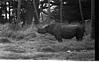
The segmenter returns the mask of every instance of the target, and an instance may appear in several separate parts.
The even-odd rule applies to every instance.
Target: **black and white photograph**
[[[52,60],[63,61],[61,60],[68,61],[95,61],[95,0],[0,0],[0,60]]]

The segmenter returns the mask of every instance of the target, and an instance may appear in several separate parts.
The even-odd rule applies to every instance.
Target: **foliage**
[[[30,18],[34,17],[36,21],[35,22],[38,20],[37,15],[38,15],[39,18],[40,14],[39,16],[40,12],[46,13],[42,10],[44,9],[48,9],[48,5],[47,7],[48,1],[46,0],[41,0],[43,1],[35,0],[36,6],[34,9],[33,1],[27,0],[22,0],[21,9],[22,9],[21,13],[22,11],[21,17],[23,20],[21,21],[25,20],[26,21],[30,19],[31,21],[32,19]],[[63,17],[62,15],[63,19],[63,22],[67,21],[70,22],[75,21],[79,21],[77,22],[81,21],[81,15],[79,11],[79,2],[78,1],[80,0],[62,0],[63,5],[62,3],[63,9],[62,7],[63,12],[62,10],[63,14],[62,12]],[[84,19],[89,19],[91,14],[91,12],[89,11],[91,11],[90,8],[91,10],[91,6],[90,2],[91,4],[90,0],[81,0],[82,9],[83,13]],[[59,22],[60,18],[60,1],[58,0],[52,0],[54,1],[49,3],[51,4],[50,7],[55,6],[56,6],[56,7],[52,13],[51,11],[51,16],[57,21],[58,20]],[[13,7],[13,9],[17,8],[17,3],[18,5],[17,1],[10,0],[7,0],[3,1],[0,2],[4,2],[9,1],[11,6]],[[36,16],[36,12],[34,11],[36,7],[38,13]],[[34,14],[35,15],[30,15],[30,14]],[[40,7],[38,10],[39,5]],[[28,13],[31,12],[33,13]],[[28,23],[27,21],[26,23]]]

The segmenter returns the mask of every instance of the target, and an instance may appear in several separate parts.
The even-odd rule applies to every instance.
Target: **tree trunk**
[[[48,17],[46,21],[46,24],[49,24],[51,21],[51,16],[50,5],[50,0],[48,0]]]
[[[43,13],[43,4],[41,3],[40,11],[40,15],[43,22],[44,21],[42,11]],[[39,3],[40,3],[40,2],[39,1]]]
[[[49,18],[50,16],[50,0],[48,0],[48,8]]]
[[[39,22],[39,14],[40,16],[38,7],[39,5],[39,0],[33,0],[34,12],[35,16],[34,14],[35,22],[37,25]]]
[[[25,9],[26,9],[25,18],[25,24],[30,25],[32,23],[33,17],[33,15],[35,19],[36,17],[35,18],[36,15],[34,9],[35,11],[34,7],[34,3],[33,5],[34,0],[30,1],[32,0],[27,0],[25,4],[26,4]],[[37,20],[37,19],[36,18],[36,20]]]
[[[5,6],[5,10],[4,8],[5,12],[5,17],[7,21],[7,9],[6,8],[8,7]],[[6,5],[6,3],[5,1],[5,5]]]
[[[79,0],[79,6],[81,17],[82,19],[81,24],[84,24],[84,20],[83,13],[82,9],[81,0]]]
[[[9,21],[11,24],[10,15],[10,1],[9,4]]]
[[[60,0],[60,21],[61,23],[63,19],[62,18],[62,0]]]
[[[17,13],[17,18],[16,22],[19,23],[20,21],[20,14],[21,4],[21,0],[18,0],[18,4]]]
[[[95,39],[95,0],[91,0],[91,14],[92,26],[91,38],[94,39]]]

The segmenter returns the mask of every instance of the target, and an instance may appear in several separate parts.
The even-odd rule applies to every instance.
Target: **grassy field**
[[[84,61],[91,61],[95,60],[95,42],[94,40],[90,40],[89,36],[85,36],[83,40],[81,41],[76,41],[76,39],[75,38],[71,39],[63,39],[63,41],[64,42],[60,43],[54,38],[55,37],[49,34],[47,35],[42,35],[36,32],[36,28],[32,27],[34,26],[25,27],[29,29],[23,29],[20,31],[14,31],[10,29],[12,28],[9,28],[7,24],[5,25],[1,25],[0,28],[0,59],[23,59],[27,60],[25,59],[41,60],[63,60]]]

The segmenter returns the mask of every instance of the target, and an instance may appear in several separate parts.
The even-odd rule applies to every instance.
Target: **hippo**
[[[73,39],[71,38],[76,37],[77,41],[81,41],[83,39],[84,33],[85,29],[84,31],[84,26],[81,24],[68,24],[68,25],[64,23],[54,23],[52,24],[44,26],[46,27],[40,28],[38,29],[37,32],[43,34],[48,33],[54,36],[55,36],[56,40],[58,40],[58,42],[62,42],[62,39]]]

